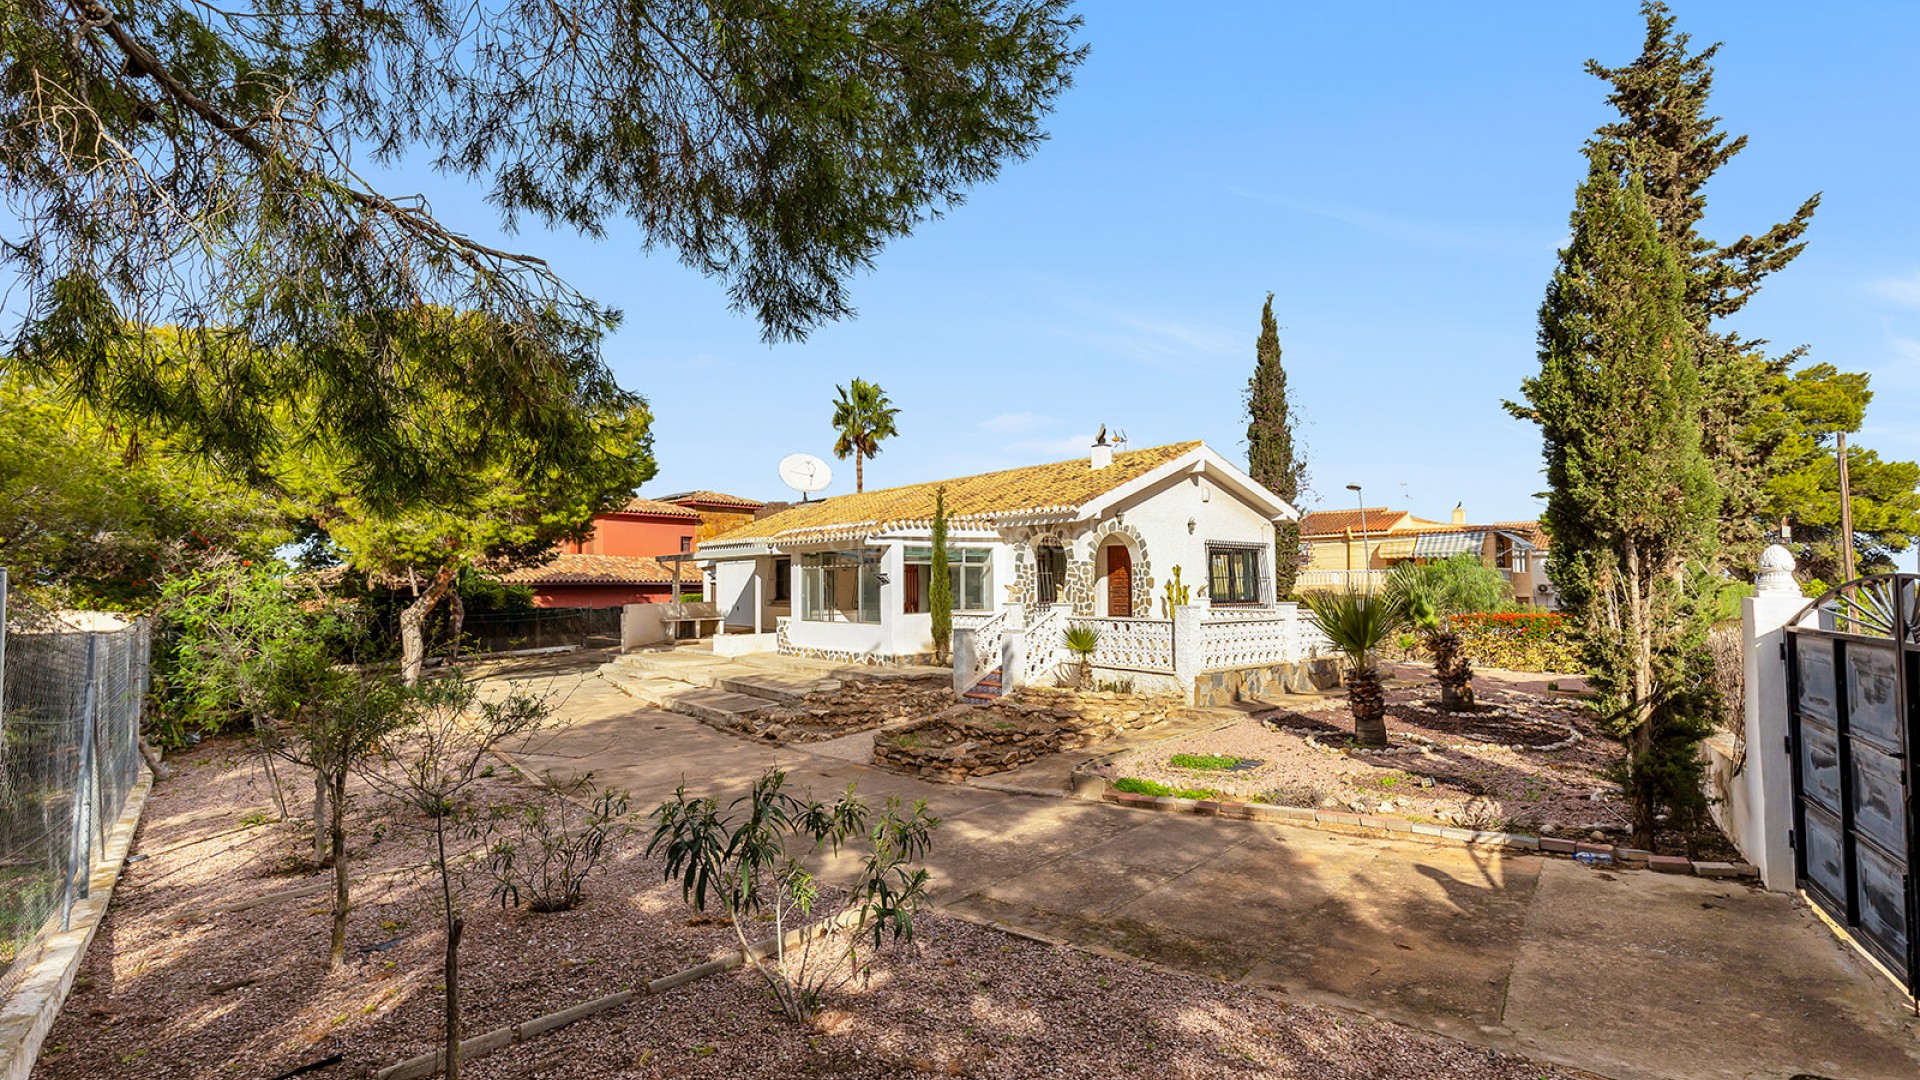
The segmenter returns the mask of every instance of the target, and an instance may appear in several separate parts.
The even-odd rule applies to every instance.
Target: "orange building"
[[[764,504],[711,491],[697,491],[659,500],[635,497],[619,510],[598,516],[586,541],[562,543],[547,563],[502,574],[503,581],[532,587],[537,607],[610,607],[633,603],[663,603],[675,600],[676,556],[693,554],[701,542],[750,521]],[[683,595],[702,592],[702,572],[689,560],[677,566],[678,592]]]

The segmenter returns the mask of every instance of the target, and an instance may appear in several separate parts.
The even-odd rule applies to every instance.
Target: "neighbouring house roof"
[[[616,513],[667,517],[686,520],[699,520],[699,515],[693,509],[672,502],[651,499],[635,496],[620,508]]]
[[[1051,514],[1065,515],[1204,446],[1193,441],[1145,449],[1116,451],[1109,466],[1093,470],[1085,456],[1066,461],[833,497],[821,501],[800,503],[727,532],[704,546],[702,551],[754,542],[801,543],[855,538],[931,521],[936,489],[945,487],[948,518],[954,526],[985,525],[1002,519]]]
[[[1344,535],[1349,529],[1358,534],[1363,527],[1369,536],[1397,531],[1421,520],[1406,511],[1380,507],[1349,510],[1324,510],[1303,514],[1300,521],[1300,533],[1303,538]]]
[[[1525,539],[1537,549],[1544,550],[1550,546],[1550,539],[1538,520],[1496,522],[1490,528],[1520,536]]]
[[[757,511],[767,504],[760,501],[708,490],[697,490],[665,496],[663,501],[684,506],[709,506],[719,508],[733,508],[745,511]]]
[[[510,583],[536,586],[544,584],[671,584],[675,579],[673,565],[648,557],[561,553],[539,566],[521,568],[500,575],[500,580]],[[681,569],[679,579],[682,585],[699,585],[703,578],[697,567],[688,566]]]

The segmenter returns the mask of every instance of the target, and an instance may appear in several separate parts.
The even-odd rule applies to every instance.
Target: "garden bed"
[[[1127,731],[1150,730],[1183,713],[1183,707],[1171,698],[1106,691],[1085,693],[1043,688],[1026,688],[986,705],[955,705],[915,723],[875,734],[874,762],[914,775],[959,780],[1011,770],[1045,755],[1095,745]]]
[[[1568,1072],[1339,1010],[1286,1003],[1258,991],[1055,947],[929,913],[918,920],[915,943],[879,958],[866,982],[831,1001],[814,1028],[784,1021],[755,974],[736,972],[688,984],[473,1061],[462,1072],[472,1080],[518,1078],[847,1076],[1103,1077],[1145,1069],[1157,1076],[1529,1080],[1572,1077]],[[339,1053],[339,1062],[302,1074],[315,1080],[360,1077],[434,1047],[439,1033],[440,936],[424,873],[404,872],[421,858],[384,805],[369,795],[355,813],[359,883],[344,968],[326,969],[327,899],[323,893],[233,911],[225,906],[326,880],[299,867],[302,839],[290,825],[244,825],[268,806],[267,791],[240,744],[225,739],[172,759],[175,776],[156,785],[111,909],[35,1070],[41,1078],[268,1078]],[[608,872],[589,881],[586,905],[571,912],[537,916],[488,904],[477,881],[461,955],[466,1027],[470,1035],[570,1006],[697,963],[734,942],[730,929],[687,909],[635,834],[619,840]],[[525,789],[503,768],[476,797],[509,801]]]
[[[1627,836],[1631,811],[1608,771],[1620,758],[1620,746],[1598,729],[1593,712],[1582,703],[1482,684],[1479,709],[1455,714],[1438,709],[1431,683],[1388,689],[1388,747],[1360,747],[1353,741],[1351,715],[1344,700],[1333,699],[1263,712],[1233,724],[1125,752],[1097,767],[1118,789],[1139,794],[1228,799],[1379,816],[1478,830],[1613,841]],[[1701,857],[1738,857],[1709,823],[1694,842]],[[1683,837],[1660,837],[1662,851],[1685,848]]]

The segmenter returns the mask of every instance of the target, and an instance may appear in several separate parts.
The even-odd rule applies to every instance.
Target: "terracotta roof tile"
[[[698,520],[698,513],[688,508],[671,502],[650,499],[636,496],[615,512],[631,514],[641,514],[670,517],[678,519]]]
[[[665,584],[674,582],[674,565],[646,557],[559,553],[543,565],[514,570],[499,576],[507,583],[533,585],[552,583]],[[682,585],[697,585],[703,580],[699,568],[685,564],[679,573]]]
[[[744,510],[758,510],[767,504],[760,501],[708,490],[698,490],[666,496],[662,501],[683,505],[695,505],[737,508]]]
[[[1299,524],[1302,537],[1342,535],[1348,528],[1357,533],[1361,531],[1363,514],[1366,533],[1371,535],[1395,531],[1414,519],[1409,512],[1382,507],[1359,510],[1323,510],[1304,514]]]
[[[730,531],[702,546],[705,550],[743,542],[778,539],[789,543],[853,538],[932,519],[936,488],[945,486],[949,520],[961,524],[1023,514],[1064,513],[1188,453],[1203,444],[1193,441],[1151,448],[1115,452],[1110,466],[1095,471],[1086,458],[865,492],[794,505]]]

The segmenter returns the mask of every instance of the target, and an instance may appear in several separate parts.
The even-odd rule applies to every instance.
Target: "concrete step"
[[[818,672],[789,670],[747,665],[724,659],[689,662],[686,657],[663,653],[629,653],[616,658],[606,667],[644,678],[667,678],[695,686],[761,698],[773,703],[791,704],[814,692],[828,692],[839,689],[843,685],[840,680],[821,677]]]
[[[776,707],[776,703],[765,698],[696,685],[675,679],[624,672],[616,669],[610,671],[602,670],[602,677],[645,704],[723,726],[734,719],[754,716]]]
[[[721,675],[716,678],[715,687],[730,692],[758,697],[781,704],[792,704],[800,701],[810,693],[836,691],[844,685],[840,680],[819,678],[809,675],[767,672],[741,675]]]

